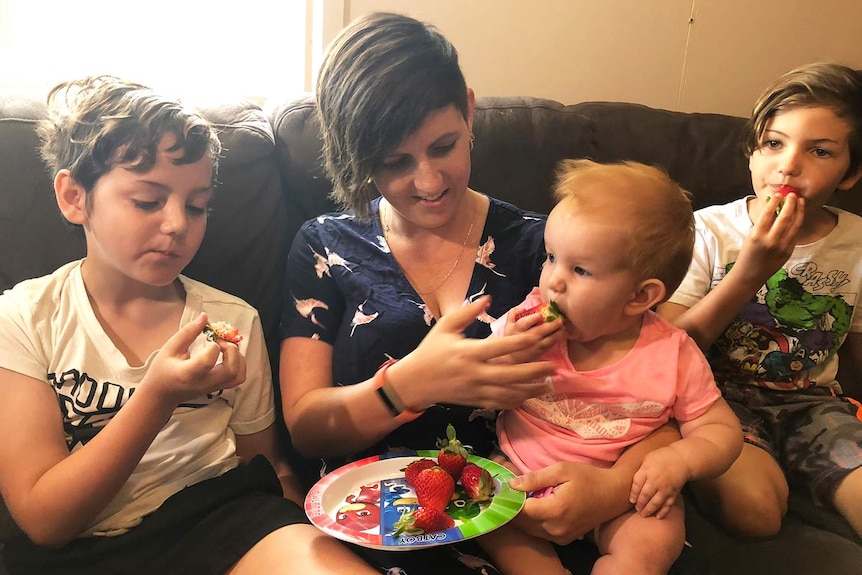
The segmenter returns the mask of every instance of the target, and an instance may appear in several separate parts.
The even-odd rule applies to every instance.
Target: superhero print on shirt
[[[815,264],[805,263],[788,269],[781,269],[771,277],[755,296],[743,309],[715,344],[708,355],[718,380],[743,383],[754,382],[761,386],[777,389],[804,389],[816,383],[809,380],[808,372],[836,352],[849,330],[855,294],[839,293],[838,289],[846,283],[840,279],[847,276],[835,271],[827,274],[812,273]]]

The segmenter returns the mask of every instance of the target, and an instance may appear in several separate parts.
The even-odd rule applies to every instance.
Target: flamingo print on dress
[[[487,287],[487,283],[482,285],[481,289],[477,292],[473,294],[469,294],[467,298],[463,304],[466,305],[472,303],[484,295]],[[496,319],[488,314],[487,311],[484,311],[476,318],[480,321],[489,324],[493,323]]]
[[[329,264],[327,258],[320,254],[315,251],[313,247],[309,245],[309,249],[311,249],[315,262],[314,268],[318,279],[322,278],[324,274],[331,277],[330,269]]]
[[[314,310],[318,308],[323,309],[329,309],[326,303],[316,299],[311,298],[299,300],[294,297],[295,307],[296,311],[305,318],[309,319],[313,324],[323,329],[327,328],[317,320],[314,314]]]
[[[491,257],[495,250],[495,243],[492,236],[488,236],[488,240],[484,244],[480,244],[477,250],[476,263],[485,267],[495,274],[501,277],[507,277],[503,274],[494,270],[495,264],[491,261]]]
[[[352,273],[353,270],[348,266],[348,262],[335,252],[331,252],[328,247],[324,247],[327,255],[327,262],[329,266],[341,266],[345,268],[348,272]]]
[[[350,337],[352,337],[357,326],[367,324],[375,320],[379,316],[379,312],[375,312],[374,314],[364,314],[363,307],[367,300],[358,305],[351,322],[351,326]]]
[[[328,220],[354,219],[355,216],[353,214],[345,213],[334,215],[323,215],[316,218],[317,222],[321,224]]]
[[[426,304],[422,302],[417,302],[413,300],[408,300],[419,308],[423,313],[423,319],[426,325],[430,327],[434,318]]]

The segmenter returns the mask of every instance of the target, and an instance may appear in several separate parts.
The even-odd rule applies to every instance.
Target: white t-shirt
[[[829,234],[813,243],[796,246],[790,258],[743,309],[707,353],[718,383],[732,382],[783,390],[804,389],[813,385],[832,388],[840,393],[840,387],[835,378],[838,367],[837,351],[849,332],[862,332],[862,314],[857,309],[862,289],[862,218],[844,210],[828,207],[837,217],[837,224]],[[691,308],[722,280],[737,259],[744,240],[753,225],[747,211],[747,197],[728,204],[700,209],[695,214],[697,234],[692,264],[685,279],[669,301]]]
[[[165,426],[161,430],[122,489],[82,535],[117,535],[140,523],[143,517],[158,508],[167,498],[187,486],[222,474],[240,464],[235,452],[235,435],[253,434],[269,427],[275,420],[271,372],[257,310],[240,299],[186,277],[179,276],[187,295],[181,326],[206,311],[211,321],[225,321],[238,328],[244,339],[238,344],[247,361],[247,379],[243,385],[178,406]],[[153,352],[143,366],[131,366],[100,325],[89,302],[80,273],[81,260],[67,264],[49,275],[19,283],[0,297],[0,367],[46,382],[56,393],[61,408],[68,447],[73,451],[80,448],[115,415],[142,380],[157,353]],[[192,355],[205,341],[203,334],[190,347]]]

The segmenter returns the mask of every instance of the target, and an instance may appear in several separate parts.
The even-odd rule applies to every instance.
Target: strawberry
[[[417,497],[420,506],[442,511],[446,509],[453,495],[455,486],[455,481],[443,467],[435,466],[419,472],[414,479],[413,487]]]
[[[438,439],[437,445],[440,449],[437,459],[437,464],[448,472],[454,480],[458,479],[465,464],[466,464],[469,453],[468,449],[457,439],[454,427],[450,423],[446,429],[447,439]]]
[[[399,519],[394,525],[395,529],[393,535],[398,536],[404,534],[409,534],[413,535],[445,530],[454,527],[454,520],[444,512],[429,508],[420,506],[415,510],[403,513]]]
[[[473,463],[468,462],[462,471],[460,478],[461,483],[468,497],[477,502],[483,502],[491,499],[494,492],[494,482],[490,473],[486,470]]]
[[[550,322],[559,319],[563,319],[563,315],[560,310],[556,302],[552,301],[548,303],[543,303],[521,311],[516,314],[515,321],[520,319],[537,313],[541,314],[545,322]]]
[[[427,458],[423,458],[414,461],[407,465],[403,470],[405,474],[405,481],[413,487],[415,479],[419,472],[432,467],[436,465],[433,460]]]
[[[209,323],[203,328],[203,332],[209,341],[214,341],[217,339],[221,339],[236,344],[243,340],[243,336],[239,335],[239,330],[226,322],[220,321],[219,322]]]
[[[775,190],[775,194],[781,201],[776,209],[775,214],[778,215],[783,207],[783,200],[788,194],[792,192],[796,192],[796,189],[790,186],[783,185]],[[769,202],[771,200],[771,196],[767,196],[765,201]]]

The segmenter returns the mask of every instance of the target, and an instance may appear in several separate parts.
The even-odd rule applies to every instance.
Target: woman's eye
[[[770,149],[776,149],[780,147],[781,145],[780,141],[774,140],[767,140],[763,143],[763,147]]]
[[[437,157],[441,157],[446,155],[454,149],[456,145],[456,141],[453,141],[450,143],[434,147],[431,154]]]
[[[825,158],[833,156],[832,155],[830,151],[825,149],[819,148],[815,149],[814,148],[814,153],[817,157],[821,158]]]
[[[400,157],[385,161],[382,165],[383,169],[391,171],[396,171],[404,169],[409,165],[410,161],[407,156],[400,156]]]

